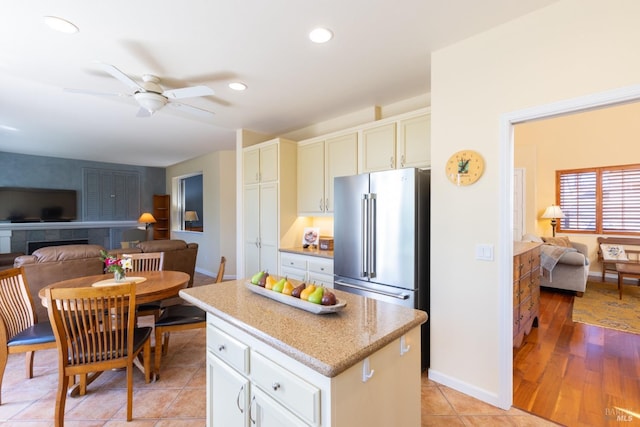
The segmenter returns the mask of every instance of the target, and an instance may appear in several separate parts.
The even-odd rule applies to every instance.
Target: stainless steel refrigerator
[[[429,313],[429,201],[430,171],[408,168],[344,177],[336,177],[334,183],[334,285],[337,289],[392,303],[423,310]],[[424,371],[429,365],[429,321],[422,326],[422,367]]]

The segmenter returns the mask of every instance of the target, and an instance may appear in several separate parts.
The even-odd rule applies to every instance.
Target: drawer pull
[[[220,352],[224,351],[226,348],[224,344],[220,344],[222,345],[219,345],[218,350]]]
[[[236,401],[237,407],[242,415],[243,412],[244,414],[244,410],[240,405],[240,397],[244,389],[244,384],[240,389],[238,393]]]
[[[276,391],[281,387],[280,383],[276,382],[272,383],[272,388],[275,392]]]
[[[364,361],[363,363],[362,372],[362,383],[366,382],[370,379],[371,379],[375,371],[372,369],[370,369],[370,364],[368,356]]]
[[[252,398],[251,403],[249,409],[249,417],[251,424],[256,424],[256,420],[252,418],[253,406],[253,405],[255,401],[255,394]]]
[[[400,339],[400,354],[401,356],[409,352],[411,345],[407,345],[406,342],[405,336],[403,334]]]

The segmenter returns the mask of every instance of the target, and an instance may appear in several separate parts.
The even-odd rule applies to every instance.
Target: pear
[[[334,293],[326,289],[325,290],[321,300],[321,305],[332,306],[330,305],[334,305],[338,302]]]
[[[265,273],[264,271],[259,271],[253,275],[251,279],[251,283],[257,285],[262,277]]]
[[[286,281],[286,278],[283,278],[274,284],[271,290],[277,292],[281,293],[283,289],[284,285]]]
[[[304,282],[303,282],[292,290],[291,296],[295,297],[296,298],[300,298],[300,296],[301,292],[305,289],[306,285]]]
[[[259,285],[257,286],[265,287],[266,281],[269,276],[269,274],[266,270],[265,272],[260,278],[257,284]]]
[[[282,290],[282,294],[287,295],[292,295],[292,292],[294,288],[292,284],[287,280],[286,279]]]
[[[315,291],[310,294],[308,298],[308,301],[315,304],[321,304],[321,302],[324,292],[324,287],[322,286],[318,286]]]
[[[266,278],[265,283],[265,289],[270,290],[271,290],[273,286],[277,281],[273,275],[270,275]]]
[[[305,289],[301,291],[300,295],[300,299],[304,300],[308,300],[310,294],[314,292],[316,288],[317,287],[313,284],[309,285],[305,288]]]

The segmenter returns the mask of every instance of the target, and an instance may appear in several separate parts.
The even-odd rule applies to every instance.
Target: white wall
[[[216,276],[221,256],[226,256],[225,278],[235,278],[236,274],[236,182],[235,151],[217,151],[168,167],[166,171],[166,184],[167,192],[172,194],[172,238],[198,243],[199,247],[196,267],[196,271],[206,274]],[[176,198],[173,188],[176,178],[191,174],[201,172],[203,176],[203,232],[179,231],[180,226],[179,219],[175,214]]]
[[[512,328],[504,322],[505,306],[511,301],[510,278],[512,266],[511,206],[512,151],[501,132],[501,119],[517,111],[637,84],[640,76],[640,57],[637,53],[640,34],[637,18],[640,14],[640,2],[633,0],[602,1],[598,0],[563,0],[548,7],[432,54],[432,154],[431,329],[431,378],[493,404],[504,407],[511,404],[511,354],[507,343]],[[484,156],[486,167],[485,175],[475,184],[468,187],[456,187],[449,183],[444,173],[445,162],[452,153],[461,149],[475,149]],[[475,260],[475,246],[480,243],[495,245],[495,257],[493,262]]]

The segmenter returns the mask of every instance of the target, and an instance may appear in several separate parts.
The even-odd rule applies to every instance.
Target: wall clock
[[[471,150],[461,150],[452,155],[447,162],[446,167],[446,172],[447,176],[451,182],[457,185],[469,185],[475,183],[482,175],[484,171],[484,160],[478,152]]]

